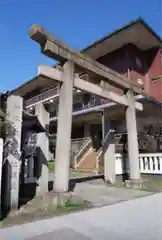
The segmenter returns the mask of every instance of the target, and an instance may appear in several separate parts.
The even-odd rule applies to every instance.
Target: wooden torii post
[[[136,182],[140,180],[140,172],[138,154],[137,128],[136,125],[136,116],[135,109],[142,110],[142,104],[135,101],[134,93],[139,94],[142,92],[141,87],[137,84],[131,82],[119,74],[89,57],[79,52],[74,51],[64,43],[58,40],[46,31],[39,25],[32,25],[30,29],[30,37],[40,45],[42,53],[56,60],[63,62],[63,71],[46,66],[39,66],[39,74],[53,79],[62,82],[60,90],[57,132],[56,155],[56,165],[54,187],[55,192],[64,192],[68,191],[69,177],[69,165],[70,159],[71,137],[72,114],[73,92],[73,87],[101,96],[112,101],[126,106],[126,121],[128,136],[128,145],[130,172],[130,177],[132,181]],[[75,65],[80,67],[101,77],[101,79],[108,83],[125,91],[125,95],[121,96],[112,92],[110,92],[99,85],[87,82],[75,75]]]

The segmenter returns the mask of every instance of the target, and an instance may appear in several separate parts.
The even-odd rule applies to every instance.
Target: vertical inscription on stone
[[[7,102],[7,119],[10,123],[7,131],[7,135],[5,143],[4,156],[6,162],[7,159],[8,163],[8,168],[10,172],[10,176],[7,188],[8,191],[11,191],[11,200],[10,205],[11,203],[11,208],[17,208],[18,206],[19,185],[20,162],[20,158],[21,154],[20,150],[21,146],[21,141],[22,121],[23,100],[21,97],[12,95],[8,97]]]

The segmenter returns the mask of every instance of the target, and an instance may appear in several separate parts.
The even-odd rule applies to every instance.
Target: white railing
[[[29,98],[29,99],[24,101],[24,107],[29,108],[36,105],[38,103],[39,103],[47,101],[51,101],[50,100],[58,97],[59,95],[59,87],[57,86],[58,87],[54,87],[43,92],[33,97]]]
[[[140,169],[141,173],[146,174],[162,174],[162,153],[148,153],[144,154],[139,154],[139,159]],[[116,166],[115,164],[116,171],[116,175],[119,175],[123,173],[123,162],[122,157],[123,158],[121,154],[116,154]],[[126,171],[129,172],[129,168],[127,164],[127,168]],[[128,163],[128,161],[125,162]]]
[[[162,153],[157,153],[153,154],[140,154],[139,161],[140,159],[140,165],[141,173],[147,173],[158,174],[162,174]]]

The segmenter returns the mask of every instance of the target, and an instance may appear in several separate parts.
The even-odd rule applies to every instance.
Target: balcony
[[[108,100],[95,95],[83,94],[78,93],[77,96],[78,97],[80,97],[80,101],[78,101],[74,95],[73,111],[74,112],[75,112],[83,110],[97,106],[105,104],[111,101]],[[55,110],[50,113],[50,118],[55,118],[57,115],[57,109],[53,109]],[[87,96],[87,99],[84,97]]]
[[[45,91],[35,96],[24,101],[24,107],[28,107],[28,108],[33,106],[37,103],[41,102],[45,102],[50,101],[50,100],[58,97],[59,95],[59,87],[54,87],[56,88],[52,88]]]
[[[33,108],[37,103],[41,103],[50,104],[52,109],[52,110],[50,114],[50,118],[55,118],[57,115],[58,104],[59,92],[59,87],[54,88],[50,89],[49,89],[43,92],[24,101],[24,107],[27,109],[35,109]],[[110,101],[106,99],[102,98],[98,96],[74,89],[73,94],[73,99],[74,97],[73,104],[73,112],[79,112],[83,110],[93,108],[93,107],[109,103]]]

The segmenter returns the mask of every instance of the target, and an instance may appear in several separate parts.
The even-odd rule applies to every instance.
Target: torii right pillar
[[[139,155],[138,141],[137,128],[136,117],[135,100],[134,96],[133,91],[129,90],[126,92],[126,96],[128,100],[129,104],[129,105],[126,109],[126,124],[128,140],[128,154],[129,162],[130,178],[127,182],[126,180],[126,186],[129,187],[140,188],[141,186],[140,174]]]

